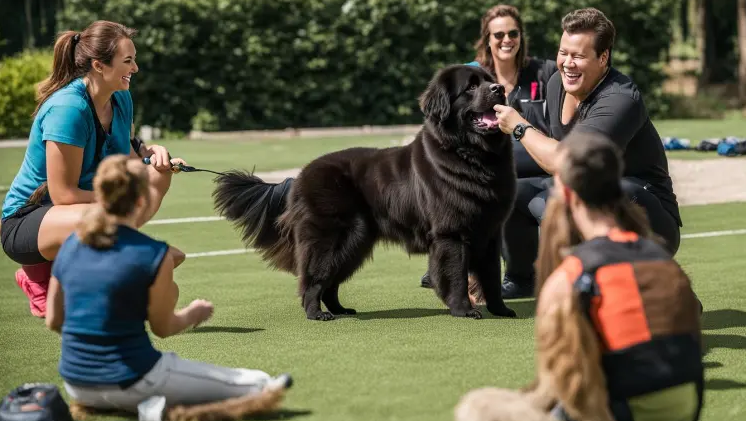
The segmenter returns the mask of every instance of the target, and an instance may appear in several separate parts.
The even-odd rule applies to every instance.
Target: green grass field
[[[379,248],[371,261],[340,292],[342,304],[357,309],[359,314],[324,323],[306,320],[297,295],[294,277],[270,270],[253,254],[190,258],[176,271],[176,280],[181,288],[180,306],[198,297],[213,301],[216,309],[214,318],[201,328],[164,340],[153,338],[158,348],[177,352],[180,356],[230,366],[259,368],[271,373],[292,372],[296,382],[277,418],[307,421],[451,420],[454,405],[466,391],[480,386],[520,387],[533,379],[533,299],[508,302],[519,313],[518,319],[499,319],[489,316],[479,321],[452,318],[431,290],[419,288],[419,279],[427,265],[425,256],[409,257],[397,247]],[[746,419],[746,288],[742,287],[746,265],[743,255],[744,234],[701,238],[684,238],[677,258],[691,276],[706,310],[703,319],[707,368],[707,390],[703,421]],[[14,282],[13,274],[18,266],[2,254],[0,258],[0,395],[25,382],[51,382],[62,385],[57,372],[60,336],[45,329],[42,321],[30,315],[26,298]],[[191,165],[220,170],[239,166],[264,171],[295,167],[322,153],[353,145],[387,146],[399,137],[391,137],[241,142],[166,141],[173,155],[185,157]],[[145,226],[146,232],[191,253],[243,248],[238,235],[226,221]],[[213,216],[210,194],[211,174],[178,174],[156,219]],[[683,207],[684,234],[746,228],[746,203]],[[696,138],[685,131],[699,129],[703,137],[733,134],[743,133],[744,124],[726,129],[712,122],[710,132],[697,123],[663,122],[661,132]],[[21,161],[24,149],[0,149],[0,185],[8,186]]]

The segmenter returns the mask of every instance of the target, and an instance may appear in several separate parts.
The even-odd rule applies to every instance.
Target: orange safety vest
[[[597,332],[602,349],[602,363],[606,376],[612,411],[618,421],[633,419],[624,403],[628,399],[688,383],[696,383],[699,402],[696,407],[701,408],[704,371],[702,355],[699,302],[691,288],[688,278],[666,250],[651,240],[639,238],[637,234],[614,229],[607,236],[593,239],[576,246],[561,265],[574,289],[579,290],[586,314]]]

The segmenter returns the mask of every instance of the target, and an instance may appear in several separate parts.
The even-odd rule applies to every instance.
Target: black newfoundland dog
[[[501,295],[500,247],[503,225],[513,206],[516,180],[510,137],[498,129],[493,105],[506,103],[505,90],[480,68],[466,65],[451,65],[437,72],[419,99],[425,124],[412,143],[405,146],[386,148],[351,148],[324,155],[310,162],[297,177],[277,184],[266,183],[251,173],[234,169],[216,178],[217,186],[213,194],[217,212],[235,224],[247,246],[256,248],[271,266],[299,276],[299,292],[308,320],[334,320],[334,315],[355,314],[355,310],[343,307],[338,298],[339,285],[351,277],[371,255],[377,241],[399,243],[409,253],[428,253],[430,277],[436,292],[448,307],[452,315],[478,319],[483,316],[469,301],[466,278],[471,274],[481,288],[489,312],[496,316],[515,317],[515,312],[506,306]],[[322,301],[328,310],[322,312]]]

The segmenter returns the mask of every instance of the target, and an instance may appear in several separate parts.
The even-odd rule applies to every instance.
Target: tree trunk
[[[698,40],[697,44],[700,52],[700,68],[699,87],[703,87],[709,84],[711,79],[712,69],[715,63],[715,46],[712,22],[713,11],[712,8],[712,0],[697,0],[697,12]]]
[[[738,5],[737,9],[738,17],[738,40],[739,60],[738,73],[739,99],[742,106],[746,105],[746,0],[738,0]]]
[[[25,0],[25,5],[26,31],[25,48],[29,49],[34,47],[35,43],[34,34],[34,29],[32,15],[32,0]]]

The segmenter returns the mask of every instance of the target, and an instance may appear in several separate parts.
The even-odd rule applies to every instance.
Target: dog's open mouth
[[[473,116],[473,121],[475,126],[481,129],[486,130],[494,130],[498,128],[498,123],[497,118],[494,111],[487,112],[478,114],[476,112]]]

